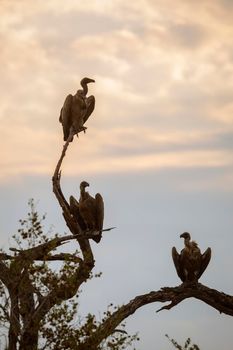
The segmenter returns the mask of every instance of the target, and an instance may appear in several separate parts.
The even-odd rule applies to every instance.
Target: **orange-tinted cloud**
[[[80,137],[79,144],[70,150],[70,159],[77,157],[80,151],[86,172],[108,172],[141,171],[166,167],[192,167],[223,166],[231,164],[230,153],[232,146],[225,142],[223,148],[216,135],[222,138],[233,130],[232,109],[232,43],[232,28],[230,20],[230,2],[204,1],[201,6],[194,1],[174,3],[170,0],[157,2],[142,0],[133,3],[104,1],[93,1],[86,4],[77,1],[61,2],[50,0],[43,4],[21,0],[0,3],[1,15],[0,33],[1,41],[0,71],[2,84],[0,88],[1,110],[1,158],[2,178],[34,173],[50,174],[52,166],[56,161],[59,151],[58,141],[61,137],[61,126],[58,122],[59,112],[66,95],[77,90],[81,78],[88,75],[96,79],[96,84],[91,86],[90,92],[96,95],[96,109],[88,124],[88,132],[85,138]],[[70,167],[66,162],[68,173],[77,173],[74,167]],[[72,154],[77,148],[77,155]]]

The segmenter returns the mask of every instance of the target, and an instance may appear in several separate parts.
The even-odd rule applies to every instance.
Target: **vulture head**
[[[80,184],[80,190],[84,190],[85,188],[89,186],[89,183],[85,182],[87,181],[82,181]]]
[[[80,93],[84,95],[85,96],[87,95],[88,91],[88,89],[87,84],[93,82],[95,82],[95,80],[90,78],[84,77],[86,78],[83,78],[80,82],[81,87],[82,85],[83,90],[78,90],[78,93]]]
[[[185,232],[181,234],[180,237],[181,238],[187,239],[190,240],[191,238],[190,234],[187,232]]]
[[[181,234],[180,237],[180,238],[184,238],[185,243],[191,242],[190,241],[191,239],[191,235],[187,232],[185,232]]]

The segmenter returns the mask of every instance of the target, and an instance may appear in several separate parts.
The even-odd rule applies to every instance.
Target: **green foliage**
[[[184,346],[179,345],[176,340],[175,340],[171,338],[166,334],[167,335],[165,335],[168,339],[173,345],[176,349],[181,350],[200,350],[200,348],[195,344],[191,345],[191,339],[189,338],[186,340]]]
[[[133,335],[129,335],[126,331],[125,329],[127,324],[123,323],[122,323],[118,329],[116,329],[114,333],[106,340],[101,344],[101,348],[99,349],[108,350],[123,350],[127,348],[127,346],[131,346],[132,344],[133,343],[140,340],[137,333]],[[102,320],[99,322],[101,323],[107,320],[109,316],[119,308],[119,307],[115,306],[111,303],[108,307],[107,311],[104,312]]]
[[[83,319],[77,316],[78,312],[78,295],[68,300],[55,305],[47,314],[40,324],[39,335],[39,350],[43,350],[47,349],[54,350],[75,350],[79,344],[93,334],[99,325],[109,317],[117,308],[111,304],[103,316],[103,318],[98,320],[95,315],[89,314]],[[35,302],[39,303],[41,297],[46,295],[55,287],[61,285],[67,287],[66,283],[73,275],[76,268],[77,270],[77,263],[72,261],[66,260],[61,262],[41,261],[31,261],[28,267],[29,277],[34,289]],[[25,220],[19,220],[20,226],[17,233],[13,237],[15,244],[16,242],[15,255],[18,250],[32,248],[47,242],[52,238],[52,231],[44,233],[43,223],[45,219],[45,214],[41,218],[38,213],[33,198],[28,203],[30,209]],[[128,335],[125,329],[125,324],[122,324],[114,333],[99,346],[97,350],[124,350],[128,346],[138,339],[137,335]],[[5,327],[8,322],[9,318],[8,314],[9,310],[9,300],[4,287],[0,282],[0,325]],[[79,252],[76,249],[72,254],[78,257]],[[89,278],[100,277],[102,273],[99,273]],[[24,312],[21,308],[21,316]]]
[[[54,307],[50,314],[46,318],[47,322],[42,329],[42,335],[45,340],[46,338],[46,346],[40,348],[42,349],[61,350],[66,349],[70,350],[74,349],[83,341],[93,334],[97,328],[102,322],[104,318],[98,321],[97,320],[95,315],[89,314],[85,317],[83,321],[78,320],[75,325],[74,321],[77,310],[77,305],[75,302],[71,305],[66,303],[63,305]],[[124,350],[135,341],[139,339],[136,334],[131,336],[125,330],[125,324],[122,324],[120,328],[110,337],[103,342],[96,350]]]
[[[34,247],[37,245],[47,242],[49,239],[48,233],[44,235],[43,228],[43,224],[42,224],[46,217],[45,213],[41,218],[36,210],[34,201],[35,200],[31,199],[28,201],[28,205],[30,210],[27,214],[27,218],[25,219],[19,219],[20,227],[18,230],[18,234],[13,235],[13,238],[17,244],[20,249],[26,249]]]

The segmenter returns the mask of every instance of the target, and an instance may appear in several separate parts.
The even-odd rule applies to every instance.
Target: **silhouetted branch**
[[[49,252],[70,241],[71,240],[77,238],[72,235],[68,235],[70,236],[56,237],[54,238],[45,243],[43,243],[37,246],[27,249],[23,250],[23,249],[10,248],[10,250],[18,253],[17,255],[13,257],[4,253],[0,254],[0,260],[16,259],[19,261],[23,261],[28,263],[28,261],[42,260],[46,260],[47,256],[48,256]]]
[[[198,283],[187,284],[184,283],[176,287],[167,287],[163,288],[158,291],[153,291],[147,294],[141,295],[134,298],[127,304],[121,307],[111,315],[97,328],[95,333],[88,338],[89,339],[77,347],[78,350],[94,350],[105,339],[112,334],[118,325],[124,320],[135,312],[139,308],[150,303],[159,302],[171,302],[167,305],[158,310],[159,311],[166,309],[170,309],[180,303],[182,300],[193,297],[202,301],[214,308],[220,312],[228,315],[233,316],[233,296],[228,295]]]
[[[53,186],[53,191],[63,212],[63,216],[68,227],[73,235],[75,235],[79,244],[85,261],[91,265],[94,263],[94,259],[88,239],[80,227],[77,221],[74,220],[72,214],[71,214],[69,205],[64,196],[62,192],[60,184],[61,176],[61,171],[60,169],[67,150],[70,142],[73,139],[74,133],[70,132],[70,134],[65,144],[64,144],[62,152],[55,169],[54,174],[52,178]]]
[[[69,137],[64,146],[56,167],[54,173],[52,180],[53,184],[53,191],[62,209],[63,215],[67,225],[73,235],[62,239],[56,238],[37,247],[32,248],[26,251],[20,251],[17,256],[25,256],[32,257],[33,260],[44,259],[63,259],[65,260],[71,258],[71,254],[59,254],[52,256],[47,253],[52,250],[67,240],[72,239],[76,239],[78,242],[82,251],[83,259],[76,257],[75,258],[78,263],[77,267],[72,274],[70,274],[61,279],[61,282],[54,286],[47,295],[40,298],[39,304],[31,315],[29,322],[27,324],[27,332],[30,333],[30,328],[33,327],[38,329],[40,322],[53,306],[73,297],[77,292],[81,284],[88,279],[94,266],[94,259],[89,241],[88,240],[88,233],[82,231],[77,221],[75,221],[70,211],[70,207],[63,194],[60,186],[61,174],[60,168],[70,142],[74,134],[70,133]]]
[[[69,206],[61,190],[60,184],[61,172],[60,167],[61,169],[62,162],[66,154],[69,144],[73,137],[73,135],[74,134],[70,133],[69,137],[63,147],[63,149],[60,157],[56,166],[52,180],[53,182],[53,191],[55,194],[59,203],[63,210],[63,212],[69,211]]]
[[[82,261],[82,259],[73,254],[65,253],[62,253],[58,254],[50,255],[44,258],[43,261],[70,261],[78,263]]]
[[[82,259],[73,254],[65,253],[61,253],[59,254],[49,255],[45,255],[42,257],[35,258],[34,261],[69,261],[78,262],[82,261]],[[7,255],[0,258],[3,260],[12,260],[16,258],[13,256]]]

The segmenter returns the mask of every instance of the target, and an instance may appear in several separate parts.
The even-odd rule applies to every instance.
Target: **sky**
[[[65,97],[80,88],[80,80],[87,75],[97,82],[89,85],[89,93],[96,97],[96,108],[87,123],[87,132],[78,136],[70,146],[62,167],[62,186],[67,199],[71,193],[79,197],[79,184],[83,179],[90,183],[90,194],[101,192],[105,203],[105,227],[116,226],[115,230],[106,233],[100,244],[92,243],[96,262],[95,272],[103,271],[103,278],[90,281],[83,286],[80,298],[80,312],[84,315],[88,312],[103,313],[110,302],[119,305],[127,302],[137,295],[180,283],[171,260],[171,246],[182,249],[183,243],[178,235],[187,230],[203,251],[210,245],[213,254],[210,264],[200,281],[210,287],[232,294],[233,282],[229,275],[233,262],[232,250],[233,170],[233,99],[233,43],[233,2],[229,0],[175,0],[137,0],[130,2],[119,0],[91,0],[87,2],[75,0],[49,0],[45,2],[24,0],[0,0],[0,41],[1,45],[0,64],[0,133],[0,173],[1,245],[6,251],[11,244],[10,236],[17,230],[19,219],[26,216],[28,198],[34,198],[41,213],[47,213],[46,225],[56,232],[68,234],[68,230],[62,219],[60,208],[52,192],[51,178],[63,146],[62,129],[58,119]],[[231,350],[233,341],[232,320],[199,301],[190,298],[171,310],[155,313],[162,306],[154,303],[139,310],[127,320],[128,331],[139,333],[141,339],[138,345],[139,350],[173,349],[165,337],[165,333],[182,343],[188,336],[204,350]]]

